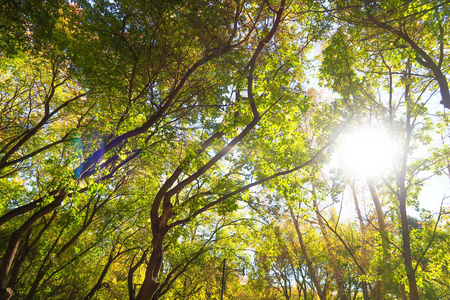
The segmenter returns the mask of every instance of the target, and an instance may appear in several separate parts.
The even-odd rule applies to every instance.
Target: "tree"
[[[43,116],[34,123],[29,119],[31,130],[13,131],[6,126],[4,131],[11,136],[11,142],[3,149],[2,166],[6,176],[19,172],[18,166],[22,161],[35,162],[41,167],[37,154],[48,156],[48,150],[67,151],[60,170],[55,170],[55,176],[48,176],[40,191],[25,197],[23,202],[6,209],[1,221],[10,228],[8,247],[4,250],[1,268],[2,288],[7,288],[12,266],[17,259],[17,252],[27,232],[37,231],[41,220],[46,224],[47,215],[54,214],[67,202],[76,201],[85,193],[91,193],[86,208],[96,199],[91,192],[108,185],[121,174],[126,177],[135,175],[124,171],[135,162],[150,163],[173,144],[180,155],[170,157],[170,163],[155,171],[154,175],[166,178],[158,192],[150,191],[154,198],[151,203],[152,240],[146,278],[137,297],[151,298],[159,286],[158,275],[162,265],[163,242],[169,229],[188,223],[193,218],[258,183],[254,183],[238,188],[236,179],[224,181],[238,190],[231,193],[221,193],[230,186],[217,185],[217,163],[251,132],[265,115],[278,106],[294,99],[274,90],[288,84],[287,78],[291,75],[290,68],[298,62],[297,55],[302,52],[284,46],[285,37],[280,36],[270,51],[266,50],[283,20],[286,7],[284,1],[275,6],[268,3],[257,5],[242,3],[209,3],[211,9],[203,11],[200,3],[181,5],[172,2],[155,11],[139,2],[134,7],[125,1],[113,3],[100,2],[95,4],[80,2],[67,8],[71,15],[54,17],[59,39],[56,49],[47,53],[52,64],[48,88],[44,89],[42,106],[36,106]],[[61,139],[36,147],[32,139],[59,128],[64,116],[60,111],[73,102],[73,127]],[[53,109],[50,101],[64,85],[78,93]],[[259,68],[262,58],[268,54],[283,58],[282,65],[269,56],[263,61],[273,68]],[[230,83],[234,90],[244,91],[226,98]],[[5,106],[7,119],[14,120],[14,111]],[[70,139],[77,152],[75,157],[70,155]],[[178,138],[191,139],[190,143],[174,143]],[[212,159],[208,159],[213,147],[219,147]],[[182,210],[176,212],[178,220],[171,221],[179,205]],[[201,130],[194,129],[199,122],[204,126]],[[273,78],[281,78],[277,84],[273,86]],[[92,224],[88,222],[82,226],[82,231]],[[73,83],[71,78],[80,78],[80,82]],[[216,122],[217,118],[223,118],[222,124]],[[213,195],[219,195],[217,200],[212,201]],[[89,218],[95,219],[96,210]],[[235,206],[228,202],[229,210]],[[31,91],[33,86],[23,86]],[[28,145],[30,150],[22,152]],[[232,170],[224,178],[236,171]]]
[[[378,298],[402,289],[412,298],[445,295],[445,264],[433,261],[447,259],[434,246],[445,247],[444,210],[435,221],[426,213],[413,226],[406,209],[416,206],[423,173],[442,174],[448,171],[448,146],[437,147],[431,156],[411,161],[416,147],[428,147],[434,128],[426,110],[430,96],[439,88],[444,106],[448,106],[446,43],[448,27],[446,2],[368,3],[335,1],[325,4],[314,1],[100,1],[5,2],[1,5],[5,13],[0,17],[0,116],[0,256],[1,299],[18,298],[123,298],[138,299],[210,297],[218,291],[202,286],[207,276],[219,281],[218,271],[203,272],[205,264],[214,270],[225,258],[233,265],[244,255],[236,248],[257,248],[253,277],[258,282],[245,289],[230,284],[229,291],[247,299],[257,286],[263,287],[260,297],[330,297],[338,288],[341,299],[360,296]],[[397,169],[382,178],[366,179],[367,192],[355,194],[355,203],[360,206],[358,231],[323,205],[336,202],[338,195],[344,195],[349,182],[328,174],[336,140],[354,124],[358,125],[374,120],[399,138],[403,146]],[[320,50],[315,41],[324,42],[321,81],[340,95],[323,96],[317,86],[306,91],[306,77],[312,77],[309,50]],[[253,231],[261,225],[249,220],[235,221],[253,210],[268,216],[263,238]],[[428,268],[436,269],[440,292],[425,281]],[[253,236],[226,242],[224,237],[235,236],[237,230]],[[445,112],[437,117],[436,125],[445,129],[447,118]],[[318,244],[310,242],[319,236],[324,239]],[[381,267],[388,260],[391,271]],[[264,275],[271,287],[262,282]],[[263,253],[266,247],[274,253]]]
[[[418,264],[414,267],[410,233],[408,222],[407,206],[417,198],[421,183],[416,179],[420,171],[424,169],[427,163],[436,164],[440,159],[432,162],[426,158],[422,163],[419,159],[409,163],[413,152],[417,147],[417,143],[427,143],[431,125],[425,106],[428,101],[425,97],[430,97],[427,93],[432,78],[413,76],[414,60],[414,53],[385,47],[385,41],[369,44],[360,40],[371,34],[378,34],[377,29],[368,28],[364,31],[356,32],[351,29],[347,34],[342,30],[338,30],[328,48],[324,51],[326,55],[323,74],[332,78],[331,83],[334,88],[341,93],[350,109],[361,115],[361,119],[376,119],[381,126],[397,137],[401,144],[401,149],[398,155],[398,164],[392,173],[392,177],[383,178],[384,188],[389,190],[396,202],[395,213],[399,215],[399,226],[401,230],[401,252],[406,275],[409,285],[409,299],[419,299],[419,294],[416,275]],[[368,180],[368,186],[377,209],[378,229],[382,237],[384,251],[387,255],[387,241],[388,237],[385,232],[386,227],[376,191],[373,185],[373,180]],[[359,39],[358,46],[374,53],[373,57],[366,56],[364,51],[362,56],[348,49],[347,44],[355,42],[354,38]],[[374,96],[374,88],[384,87],[388,92],[386,105]],[[333,70],[336,64],[343,66],[339,71],[346,77],[339,77]],[[347,47],[345,55],[340,55],[335,52],[342,47]],[[398,87],[404,98],[395,98],[395,92]],[[445,99],[445,87],[441,86],[442,99]],[[386,117],[378,113],[379,109],[386,113]],[[373,59],[374,56],[380,60]]]
[[[447,1],[441,1],[430,3],[423,1],[412,1],[405,3],[393,1],[386,2],[382,4],[368,1],[349,3],[342,3],[336,0],[326,10],[339,19],[350,24],[352,32],[356,28],[370,39],[382,37],[381,47],[385,50],[397,51],[401,49],[409,52],[417,64],[418,69],[423,68],[432,74],[425,74],[435,80],[439,87],[443,104],[445,108],[450,108],[450,96],[448,84],[444,71],[445,67],[444,54],[446,34],[448,30],[448,12]]]

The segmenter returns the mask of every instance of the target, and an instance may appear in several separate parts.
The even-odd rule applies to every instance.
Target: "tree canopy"
[[[446,299],[450,293],[448,196],[442,191],[450,177],[448,135],[450,99],[449,84],[449,1],[318,1],[314,0],[102,1],[9,1],[1,2],[0,27],[0,299],[240,299]],[[378,162],[378,156],[387,151],[391,160],[372,174],[365,162]],[[354,138],[348,149],[343,142],[360,128],[369,139]],[[243,271],[249,275],[249,283],[242,287],[235,276]],[[352,168],[339,158],[345,153],[360,166]],[[433,193],[426,192],[429,185],[437,185]],[[390,138],[377,140],[378,133]]]

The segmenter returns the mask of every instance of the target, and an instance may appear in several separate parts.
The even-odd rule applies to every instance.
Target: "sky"
[[[424,209],[429,211],[436,216],[440,212],[441,204],[445,208],[450,209],[450,178],[446,175],[439,176],[422,173],[420,178],[430,177],[424,181],[422,189],[418,199],[419,203],[419,211],[412,207],[408,208],[408,214],[418,218],[420,217],[420,209]],[[322,98],[330,100],[340,96],[323,86],[319,87],[320,83],[318,76],[320,64],[320,54],[322,45],[317,44],[307,56],[311,64],[307,72],[307,81],[303,85],[305,89],[312,88],[319,89]],[[341,210],[343,218],[352,218],[356,217],[356,212],[352,194],[350,190],[344,192],[342,203],[338,203],[334,206],[337,211]],[[440,93],[436,90],[432,95],[428,95],[429,99],[426,106],[433,121],[433,117],[438,112],[443,112],[444,108],[440,101]],[[339,168],[348,169],[348,158],[357,155],[358,151],[354,151],[346,158],[338,152],[329,165],[333,168]],[[436,134],[433,138],[431,145],[437,147],[443,145],[441,143],[450,144],[450,129],[449,127],[444,138]],[[423,147],[413,154],[415,158],[424,158],[430,156],[429,147]],[[372,146],[377,143],[370,143],[370,139],[365,139],[360,137],[352,138],[356,140],[361,139],[363,143],[368,143]],[[389,153],[385,149],[381,148],[372,151],[372,155],[377,152],[382,152]],[[357,169],[360,162],[355,162],[350,168]],[[389,141],[384,141],[386,148],[390,148]],[[362,168],[373,168],[373,161],[371,166]],[[367,151],[363,146],[362,151]],[[379,161],[374,164],[382,164]],[[356,170],[357,173],[361,171]],[[364,157],[358,159],[364,159]]]

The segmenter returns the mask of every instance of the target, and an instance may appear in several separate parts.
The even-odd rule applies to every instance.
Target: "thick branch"
[[[253,187],[258,186],[275,178],[290,174],[303,168],[313,163],[330,145],[334,143],[339,134],[335,136],[326,144],[319,150],[307,161],[298,166],[288,170],[276,173],[272,175],[260,180],[247,185],[236,190],[221,197],[215,201],[211,202],[195,212],[189,217],[175,222],[170,225],[170,228],[185,224],[189,222],[193,218],[215,206],[224,201],[238,194],[248,190]]]
[[[405,41],[423,60],[416,60],[420,63],[425,67],[431,70],[434,74],[435,78],[439,85],[442,99],[441,104],[443,104],[445,108],[450,108],[450,93],[448,83],[446,78],[439,66],[434,61],[421,47],[410,38],[408,34],[398,29],[393,27],[386,23],[378,20],[373,16],[369,13],[368,17],[373,23],[382,28],[396,35]]]

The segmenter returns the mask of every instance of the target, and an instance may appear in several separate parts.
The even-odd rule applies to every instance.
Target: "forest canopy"
[[[63,0],[31,1],[8,0],[0,2],[0,299],[154,299],[365,299],[448,299],[450,295],[450,228],[448,190],[450,174],[449,119],[450,98],[449,73],[450,1],[410,0],[406,1],[232,0],[98,0]]]

